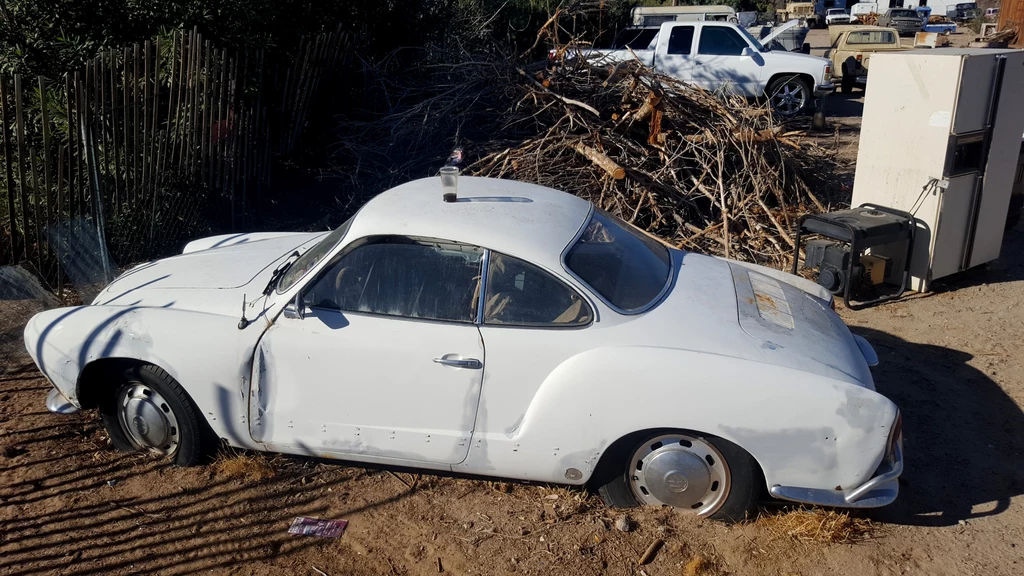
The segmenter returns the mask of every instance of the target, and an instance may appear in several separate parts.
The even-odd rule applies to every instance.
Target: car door
[[[693,70],[693,83],[707,90],[716,91],[723,89],[732,93],[748,97],[757,96],[757,88],[760,83],[762,67],[756,58],[742,55],[745,48],[752,48],[744,38],[733,28],[726,26],[706,24],[700,28]]]
[[[695,25],[676,25],[671,27],[667,37],[659,36],[655,52],[656,56],[656,69],[661,73],[675,78],[684,82],[692,82],[693,64],[692,48],[695,31]]]
[[[268,329],[257,349],[250,409],[252,438],[282,452],[335,455],[357,460],[453,464],[465,458],[474,425],[484,366],[484,349],[476,323],[483,250],[479,248],[435,240],[382,237],[346,250],[300,293],[301,313],[285,313]]]
[[[553,456],[561,456],[556,438],[541,450],[533,443],[545,441],[532,434],[527,441],[522,438],[524,415],[535,400],[544,382],[555,369],[574,356],[601,345],[601,329],[594,325],[594,307],[581,292],[553,274],[521,259],[491,251],[489,255],[481,330],[488,354],[480,405],[470,454],[458,469],[481,473],[495,469],[512,469],[526,476],[547,474],[547,470],[530,468],[552,465],[546,460],[526,457],[519,453],[520,442],[526,442],[522,452],[555,450]],[[540,428],[551,429],[549,423]]]

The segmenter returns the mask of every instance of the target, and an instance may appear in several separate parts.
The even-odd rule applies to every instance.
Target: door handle
[[[434,358],[433,362],[446,366],[471,369],[482,369],[482,363],[477,359],[460,359],[441,357],[443,358]]]

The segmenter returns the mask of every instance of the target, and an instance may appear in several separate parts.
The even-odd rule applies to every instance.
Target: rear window
[[[612,48],[619,49],[629,48],[635,50],[640,50],[648,48],[652,41],[659,31],[659,28],[635,28],[633,29],[626,29],[621,32],[612,44]]]
[[[889,31],[860,31],[856,32],[850,32],[848,37],[847,44],[895,44],[896,42],[894,33]]]
[[[671,256],[666,247],[615,217],[601,210],[596,209],[584,232],[566,255],[566,267],[587,284],[610,305],[625,313],[638,312],[652,305],[661,294],[668,283],[671,275]]]

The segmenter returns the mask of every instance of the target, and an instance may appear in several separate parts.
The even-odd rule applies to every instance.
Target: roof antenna
[[[457,201],[457,197],[458,177],[460,173],[458,165],[462,163],[464,157],[462,147],[456,147],[448,158],[444,166],[440,169],[439,173],[441,178],[443,197],[444,202],[449,203],[453,203]]]
[[[246,296],[244,293],[243,295],[242,312],[240,321],[237,326],[239,330],[245,329],[248,326],[249,322],[246,318],[245,314],[246,302]]]

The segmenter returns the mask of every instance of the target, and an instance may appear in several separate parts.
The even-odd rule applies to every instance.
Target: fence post
[[[94,134],[91,126],[83,123],[80,127],[81,133],[82,147],[85,152],[85,159],[91,183],[93,203],[94,217],[100,251],[106,250],[105,233],[105,222],[102,207],[102,188],[99,177],[96,155]],[[112,279],[109,267],[109,261],[102,252],[99,257],[103,264],[104,278],[107,282]]]
[[[2,123],[5,165],[5,169],[9,222],[11,238],[12,262],[17,260],[17,229],[15,203],[15,194],[13,177],[11,148],[12,144],[10,131],[11,127],[9,121],[8,87],[5,77],[0,76],[0,108],[2,108]]]
[[[28,229],[28,208],[25,175],[25,153],[24,142],[25,138],[23,114],[21,74],[15,74],[15,101],[16,123],[18,146],[18,163],[19,191],[22,213],[22,236],[23,258],[28,260],[28,246],[29,242]]]

